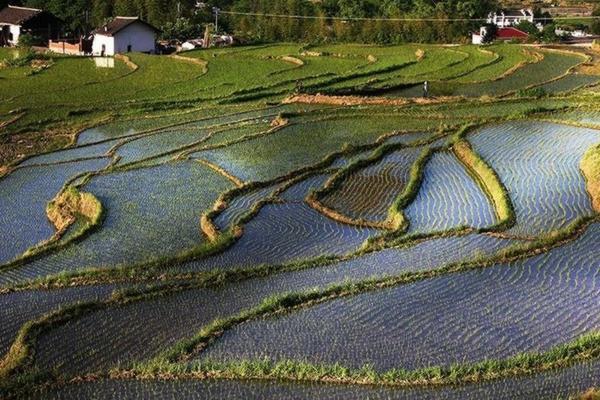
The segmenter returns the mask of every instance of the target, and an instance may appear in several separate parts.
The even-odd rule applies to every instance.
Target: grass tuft
[[[591,197],[593,206],[596,212],[600,214],[600,144],[592,146],[585,154],[580,163],[580,167],[582,172],[585,177],[587,185],[587,189]]]

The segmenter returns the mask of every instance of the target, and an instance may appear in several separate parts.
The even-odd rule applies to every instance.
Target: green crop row
[[[572,342],[552,348],[545,352],[537,353],[524,353],[502,360],[488,360],[471,364],[457,364],[446,367],[429,367],[417,370],[394,369],[378,373],[370,365],[356,370],[339,365],[322,365],[290,360],[276,362],[268,360],[248,360],[232,363],[221,363],[209,361],[195,362],[188,365],[174,364],[156,362],[130,371],[112,372],[113,377],[123,376],[128,377],[135,376],[142,379],[151,379],[160,376],[167,376],[171,378],[220,379],[256,379],[302,381],[405,387],[437,385],[454,385],[492,380],[504,377],[532,374],[568,366],[600,355],[600,333],[595,332],[578,338]],[[275,312],[287,306],[293,306],[303,301],[311,301],[316,295],[306,294],[303,296],[291,295],[267,301],[261,306],[261,310]],[[212,329],[226,329],[229,324],[237,321],[218,321],[206,328],[206,332]],[[242,314],[237,317],[242,319],[248,315]]]

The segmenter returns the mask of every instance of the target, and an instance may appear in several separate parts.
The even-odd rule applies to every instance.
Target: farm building
[[[525,40],[530,36],[525,32],[513,27],[507,27],[505,28],[499,28],[496,34],[496,40],[511,41],[521,41]]]
[[[525,41],[529,37],[528,33],[522,31],[516,28],[512,27],[498,28],[493,39],[493,40],[508,41]],[[479,33],[473,33],[472,38],[472,43],[477,45],[483,44],[485,36],[487,35],[487,27],[481,27]]]
[[[504,28],[513,26],[525,21],[533,23],[534,21],[534,12],[530,9],[522,9],[520,10],[502,10],[498,12],[491,13],[488,17],[487,23],[496,25],[499,28]]]
[[[116,17],[113,21],[94,31],[94,36],[92,48],[93,55],[102,56],[112,56],[119,53],[133,52],[138,52],[155,53],[156,41],[158,29],[137,17]]]
[[[24,34],[28,34],[32,36],[36,44],[43,45],[47,45],[49,40],[59,38],[63,25],[62,21],[50,13],[39,9],[20,7],[9,5],[0,11],[0,46],[14,46],[18,45],[20,36]]]

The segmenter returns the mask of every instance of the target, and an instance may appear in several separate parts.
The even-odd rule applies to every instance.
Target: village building
[[[496,25],[499,28],[505,28],[517,25],[522,22],[526,21],[529,22],[534,23],[534,12],[530,9],[523,9],[519,10],[502,10],[498,12],[490,13],[487,20],[487,23]]]
[[[487,21],[487,26],[482,26],[479,31],[472,34],[472,43],[478,45],[483,44],[488,33],[488,25],[492,25],[496,26],[497,30],[492,40],[515,41],[524,41],[529,37],[528,33],[522,31],[514,27],[515,26],[523,22],[529,22],[533,24],[535,20],[533,11],[530,9],[523,9],[519,10],[503,10],[489,14]]]
[[[156,42],[158,29],[137,17],[117,17],[107,24],[95,30],[93,34],[92,54],[96,56],[113,56],[120,53],[137,52],[154,53],[156,49]]]
[[[504,28],[498,28],[492,40],[509,41],[526,41],[529,36],[529,34],[514,27],[508,27]],[[480,27],[480,33],[473,33],[472,38],[472,43],[480,45],[483,44],[485,36],[487,35],[488,27]]]
[[[9,5],[0,11],[0,46],[18,46],[21,35],[28,34],[33,38],[34,44],[46,46],[50,40],[58,38],[63,28],[63,22],[49,12],[37,9]]]

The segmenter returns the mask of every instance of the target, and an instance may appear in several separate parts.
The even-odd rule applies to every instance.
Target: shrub
[[[36,42],[36,38],[33,36],[29,34],[23,34],[19,36],[18,45],[20,48],[24,48],[28,49],[32,47]]]
[[[8,67],[20,67],[29,66],[35,61],[45,61],[50,59],[50,57],[44,54],[38,53],[28,48],[23,54],[17,57],[12,59],[7,59],[4,64]]]
[[[551,42],[555,42],[559,41],[560,37],[556,35],[555,30],[556,32],[556,26],[553,24],[549,24],[544,27],[542,32],[539,35],[539,39],[544,42],[548,43]]]

